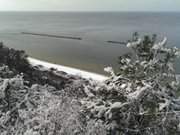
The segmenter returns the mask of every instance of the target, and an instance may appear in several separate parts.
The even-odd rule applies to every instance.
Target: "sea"
[[[103,69],[108,66],[112,66],[116,71],[118,68],[118,57],[129,52],[129,49],[123,44],[118,44],[107,42],[108,41],[126,42],[131,38],[133,33],[137,32],[141,35],[147,35],[157,34],[160,41],[164,37],[168,37],[168,46],[176,46],[180,48],[180,12],[107,12],[0,12],[0,39],[6,46],[17,49],[25,50],[28,55],[35,58],[53,63],[81,69],[101,74],[106,74]],[[67,38],[61,38],[50,36],[45,36],[26,34],[23,33],[35,33],[68,37],[80,37],[82,40],[71,39]],[[177,60],[175,65],[177,73],[180,73],[180,60]]]

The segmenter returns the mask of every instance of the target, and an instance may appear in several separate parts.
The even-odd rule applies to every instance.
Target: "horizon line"
[[[73,11],[64,10],[60,11],[62,10],[0,10],[0,12],[151,12],[151,13],[155,12],[153,13],[162,12],[168,13],[166,12],[176,12],[174,13],[180,12],[180,11],[171,11],[173,10],[167,11],[169,10],[165,11],[166,10],[158,11],[150,11],[146,10],[132,11],[134,10],[130,11],[126,10],[118,11],[119,10],[115,11],[108,10],[106,11],[107,10],[102,11],[96,10],[97,11],[93,10],[95,11],[86,10],[82,11],[84,10],[77,11],[73,10],[75,11],[71,10]]]

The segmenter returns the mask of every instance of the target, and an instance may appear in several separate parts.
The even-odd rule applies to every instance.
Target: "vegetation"
[[[12,71],[13,75],[18,74],[22,74],[25,80],[29,82],[29,86],[30,86],[35,83],[38,83],[42,85],[48,84],[53,86],[59,89],[63,88],[66,83],[66,82],[71,83],[70,79],[68,82],[66,75],[63,76],[60,72],[61,76],[59,76],[55,73],[52,73],[57,71],[48,71],[46,70],[39,72],[39,68],[37,67],[32,67],[29,63],[27,59],[28,55],[22,50],[17,50],[4,46],[2,42],[0,44],[0,65],[6,65]],[[11,76],[9,77],[14,77],[12,76]]]
[[[142,40],[136,32],[131,40],[126,46],[133,50],[133,54],[127,54],[119,58],[120,70],[117,74],[109,67],[104,69],[111,74],[111,78],[104,84],[98,87],[95,91],[95,96],[91,98],[85,102],[86,108],[91,117],[99,120],[104,122],[109,135],[172,135],[176,135],[180,134],[180,99],[177,95],[179,82],[176,79],[175,70],[174,72],[173,63],[176,57],[179,56],[179,49],[175,48],[170,48],[166,47],[167,39],[165,38],[160,42],[156,42],[156,35],[151,36],[153,37],[145,36]]]

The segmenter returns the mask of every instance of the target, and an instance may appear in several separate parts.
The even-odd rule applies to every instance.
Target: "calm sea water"
[[[6,46],[24,50],[31,56],[43,60],[64,65],[78,68],[90,71],[99,73],[104,74],[103,69],[104,67],[109,66],[117,67],[117,57],[127,52],[129,50],[122,45],[114,44],[107,43],[106,41],[110,40],[119,41],[127,41],[131,37],[132,33],[136,31],[142,34],[158,34],[160,39],[164,36],[168,37],[168,42],[170,46],[176,46],[180,48],[180,13],[131,13],[114,12],[94,13],[89,13],[45,12],[0,12],[0,40],[4,42]],[[45,37],[30,35],[24,35],[20,32],[31,32],[36,33],[51,34],[63,36],[73,36],[82,37],[83,40],[61,39],[50,37]],[[180,73],[180,62],[176,62],[176,68]]]

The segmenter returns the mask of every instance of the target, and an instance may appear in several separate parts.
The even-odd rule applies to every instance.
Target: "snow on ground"
[[[78,69],[65,66],[54,64],[39,60],[34,58],[28,57],[28,59],[31,65],[35,66],[40,65],[41,65],[46,68],[54,68],[60,71],[63,71],[69,74],[73,75],[77,75],[87,79],[92,79],[98,81],[103,81],[107,79],[107,77],[99,74],[89,72]]]

